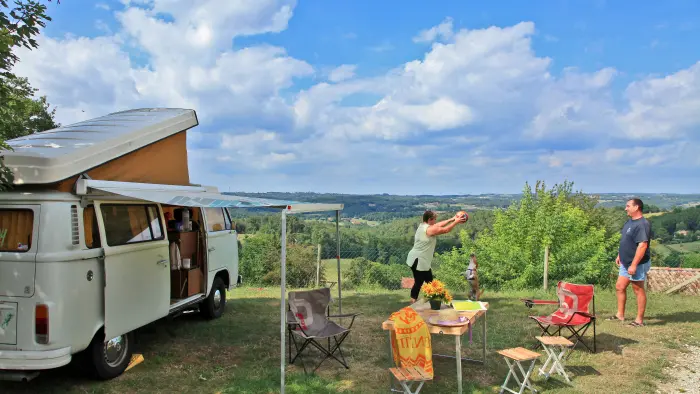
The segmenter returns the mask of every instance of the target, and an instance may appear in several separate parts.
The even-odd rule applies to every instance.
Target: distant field
[[[685,243],[681,244],[660,244],[654,249],[665,257],[673,251],[684,253],[700,252],[700,241],[696,241],[694,242]]]
[[[337,282],[337,259],[325,259],[321,261],[325,268],[325,276],[326,280]],[[345,280],[346,274],[350,267],[351,261],[353,259],[340,259],[341,273],[341,280]]]
[[[645,217],[649,217],[660,216],[668,212],[655,212],[653,213],[645,213],[644,215]]]
[[[352,220],[357,222],[351,224],[365,224],[372,227],[376,226],[380,224],[380,222],[376,221],[372,221],[359,218],[353,218]]]
[[[668,245],[660,244],[656,247],[653,249],[657,251],[657,252],[665,257],[666,256],[672,252],[672,249],[669,248]]]
[[[696,241],[694,242],[685,243],[679,244],[673,244],[663,245],[666,247],[672,250],[683,253],[694,252],[700,252],[700,241]]]

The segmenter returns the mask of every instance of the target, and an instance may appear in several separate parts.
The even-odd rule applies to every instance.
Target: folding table
[[[462,394],[462,361],[469,361],[485,365],[486,359],[486,310],[470,311],[460,311],[459,316],[467,317],[471,323],[453,327],[447,327],[430,324],[428,321],[430,317],[439,315],[439,311],[430,309],[429,303],[422,305],[416,305],[414,308],[419,315],[425,320],[431,334],[444,335],[451,335],[455,337],[455,356],[449,355],[433,354],[434,357],[443,357],[456,359],[457,376],[458,386],[458,393]],[[481,318],[482,326],[482,359],[478,360],[464,357],[461,356],[462,336],[468,332],[471,337],[473,323]],[[391,332],[393,329],[393,321],[387,319],[382,324],[382,329],[389,332],[389,359],[393,361],[391,345]],[[392,392],[404,392],[393,389],[393,381],[390,376],[390,388]],[[452,308],[444,304],[441,309],[450,309]],[[488,309],[488,303],[481,302]]]

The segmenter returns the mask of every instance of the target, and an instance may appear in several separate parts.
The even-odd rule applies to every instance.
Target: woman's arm
[[[435,223],[434,226],[443,227],[452,221],[456,220],[455,219],[454,217],[452,218],[451,218],[444,220],[440,222]]]
[[[455,217],[440,222],[428,227],[425,233],[429,236],[441,235],[442,234],[449,233],[455,226],[463,221],[455,216]]]

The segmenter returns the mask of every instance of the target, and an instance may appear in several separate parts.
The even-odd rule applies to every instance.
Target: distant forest
[[[340,256],[349,263],[348,281],[342,286],[376,285],[387,288],[399,288],[403,277],[411,274],[404,262],[425,209],[437,211],[440,219],[446,219],[459,210],[468,210],[471,219],[456,231],[440,236],[437,241],[435,264],[436,277],[449,281],[453,288],[464,285],[457,280],[470,252],[476,252],[484,265],[484,284],[495,287],[531,288],[542,280],[541,265],[546,241],[550,243],[551,278],[563,278],[607,285],[613,274],[621,228],[627,219],[624,207],[629,198],[638,197],[644,201],[644,213],[652,224],[652,264],[656,266],[685,267],[700,267],[700,195],[652,194],[592,194],[573,191],[571,184],[556,185],[549,190],[540,181],[534,187],[526,184],[522,194],[500,194],[437,196],[367,195],[304,193],[225,193],[252,197],[315,203],[342,203]],[[262,209],[231,209],[241,244],[241,272],[250,284],[270,284],[279,282],[280,215],[278,210]],[[332,211],[287,217],[289,283],[302,288],[313,282],[316,275],[315,258],[332,259],[337,255],[335,216]],[[325,278],[324,267],[320,273]]]
[[[340,194],[301,192],[290,193],[282,192],[250,193],[242,192],[223,193],[229,194],[260,198],[264,198],[317,203],[341,203],[345,205],[341,215],[345,218],[355,218],[381,222],[390,221],[394,219],[409,218],[418,216],[427,209],[445,212],[455,212],[461,209],[469,211],[482,210],[492,210],[496,208],[506,208],[515,202],[520,202],[521,194],[446,195],[435,196],[431,195],[420,195],[410,196],[383,194],[369,195]],[[597,195],[599,207],[623,207],[628,199],[632,197],[640,197],[645,203],[645,213],[651,213],[696,205],[700,205],[700,194],[638,194],[608,193]],[[240,210],[237,215],[248,216],[250,211]],[[328,216],[327,212],[319,216]]]

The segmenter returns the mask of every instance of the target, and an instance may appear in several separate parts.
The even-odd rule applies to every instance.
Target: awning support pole
[[[341,279],[340,253],[340,236],[339,229],[340,211],[336,209],[336,227],[337,249],[337,261],[338,295],[338,313],[342,315],[342,293],[341,286],[342,288]]]
[[[281,219],[281,296],[280,303],[281,305],[280,310],[281,318],[280,322],[281,348],[280,369],[281,367],[281,389],[280,393],[284,394],[285,390],[285,358],[286,350],[285,346],[286,322],[286,214],[287,214],[286,210],[282,210]]]

